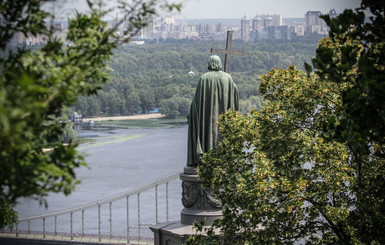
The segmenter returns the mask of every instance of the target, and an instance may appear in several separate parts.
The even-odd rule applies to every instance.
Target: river
[[[187,125],[165,129],[107,129],[83,130],[78,132],[79,135],[98,135],[93,142],[80,145],[78,150],[84,155],[89,168],[83,167],[76,170],[76,174],[81,183],[68,197],[62,194],[51,194],[47,197],[48,207],[41,206],[38,201],[30,199],[22,199],[15,208],[20,217],[43,214],[70,208],[95,202],[133,189],[153,182],[169,174],[183,169],[186,163],[187,145]],[[182,208],[181,199],[181,182],[177,180],[170,183],[169,191],[170,197],[170,220],[178,220]],[[154,203],[154,196],[153,191],[147,195],[142,195],[141,200],[144,206]],[[154,223],[152,211],[142,211],[142,218],[145,222]],[[114,235],[125,235],[125,230],[124,224],[114,224]],[[69,222],[67,217],[66,220],[59,222],[58,230],[62,232],[68,232]],[[41,221],[31,222],[31,230],[41,230]],[[121,218],[113,218],[116,220],[125,217],[124,208],[114,211]],[[136,200],[131,200],[130,209],[136,209]],[[102,232],[107,233],[109,229],[107,219]],[[165,211],[160,210],[160,222],[165,216]],[[80,222],[77,217],[76,232],[80,229]],[[92,219],[97,219],[97,212],[92,215]],[[95,231],[87,228],[86,232],[95,233]],[[138,219],[133,215],[132,220]],[[46,230],[52,231],[52,227]],[[54,221],[46,221],[50,223]]]

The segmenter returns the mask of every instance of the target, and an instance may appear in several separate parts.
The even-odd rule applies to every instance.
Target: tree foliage
[[[224,234],[226,243],[264,243],[268,242],[289,243],[305,238],[316,241],[320,232],[329,237],[332,243],[334,229],[339,229],[340,222],[344,220],[350,206],[344,206],[350,200],[348,184],[351,179],[351,170],[343,164],[347,159],[346,146],[321,133],[324,125],[324,118],[338,114],[341,103],[338,93],[338,86],[332,83],[321,82],[315,75],[310,77],[293,66],[285,70],[273,70],[263,77],[260,90],[264,96],[264,105],[262,110],[253,112],[245,116],[233,112],[221,117],[219,122],[223,139],[219,148],[204,155],[204,163],[198,170],[205,186],[210,186],[223,204],[224,219],[217,223]]]
[[[385,220],[384,185],[385,181],[384,146],[384,67],[384,2],[363,1],[361,7],[355,11],[347,10],[335,19],[324,18],[331,28],[329,37],[320,41],[313,63],[317,72],[305,74],[292,66],[285,70],[272,70],[262,77],[260,92],[264,97],[263,109],[244,116],[231,112],[221,117],[219,122],[223,140],[219,148],[206,154],[199,169],[199,175],[206,187],[210,187],[222,202],[224,217],[213,225],[220,230],[226,244],[302,243],[315,244],[381,244],[384,240]],[[214,235],[192,237],[187,244],[210,244],[219,239]],[[369,21],[365,21],[364,9],[372,12]]]
[[[68,20],[68,33],[66,39],[68,45],[54,36],[55,28],[46,24],[46,20],[54,19],[54,16],[42,8],[42,1],[12,0],[1,0],[0,5],[0,15],[1,19],[0,34],[1,63],[0,68],[0,184],[0,228],[15,221],[16,215],[11,209],[20,197],[31,197],[44,201],[44,196],[51,192],[71,193],[78,181],[74,170],[84,164],[83,157],[77,153],[75,143],[70,140],[67,145],[62,144],[65,138],[61,137],[68,126],[58,119],[64,107],[72,106],[79,95],[92,95],[106,83],[110,77],[107,63],[115,49],[121,44],[129,41],[154,13],[158,5],[158,1],[136,1],[136,5],[132,6],[119,0],[119,9],[130,15],[130,24],[121,37],[115,34],[119,24],[111,27],[103,20],[109,12],[104,10],[102,1],[88,1],[89,14],[78,13]],[[16,33],[21,33],[27,37],[40,35],[44,37],[46,43],[38,49],[30,49],[26,47],[10,48],[9,42]],[[177,5],[170,5],[171,9]]]
[[[336,133],[335,139],[341,142],[346,142],[349,148],[350,164],[354,168],[355,180],[351,185],[356,201],[354,205],[355,209],[351,213],[350,218],[360,240],[365,243],[384,240],[385,220],[385,161],[385,103],[384,99],[385,89],[385,1],[375,1],[363,0],[360,8],[355,12],[346,9],[343,14],[332,20],[327,16],[323,17],[330,27],[330,41],[321,48],[317,49],[317,56],[313,61],[314,66],[317,70],[317,74],[324,80],[330,80],[337,84],[346,83],[350,84],[341,90],[343,114],[340,120],[331,120],[326,125]],[[363,10],[368,10],[371,14],[367,21]]]

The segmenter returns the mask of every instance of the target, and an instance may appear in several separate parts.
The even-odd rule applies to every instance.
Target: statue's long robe
[[[218,119],[219,115],[226,112],[230,109],[234,111],[239,109],[239,105],[238,90],[230,75],[221,71],[211,71],[202,75],[198,83],[195,96],[193,98],[188,119],[189,120],[188,137],[188,149],[187,166],[196,166],[200,165],[200,159],[205,152],[218,146],[219,134],[219,130]]]

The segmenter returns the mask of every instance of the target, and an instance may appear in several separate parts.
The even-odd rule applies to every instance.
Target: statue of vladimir
[[[226,112],[230,109],[234,111],[239,110],[239,103],[238,90],[232,78],[228,73],[221,71],[222,65],[220,57],[216,55],[209,56],[208,65],[208,70],[210,71],[201,76],[196,89],[196,93],[192,101],[188,118],[188,149],[187,166],[191,166],[195,167],[200,165],[200,160],[204,153],[218,146],[219,136],[219,130],[218,119],[219,115]]]

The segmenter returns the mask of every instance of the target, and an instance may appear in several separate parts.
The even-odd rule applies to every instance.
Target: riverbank
[[[165,117],[165,115],[160,113],[152,113],[150,114],[138,114],[126,116],[122,116],[104,117],[84,118],[83,120],[87,122],[87,121],[91,120],[95,122],[113,121],[128,120],[133,120],[156,119],[160,119]]]

